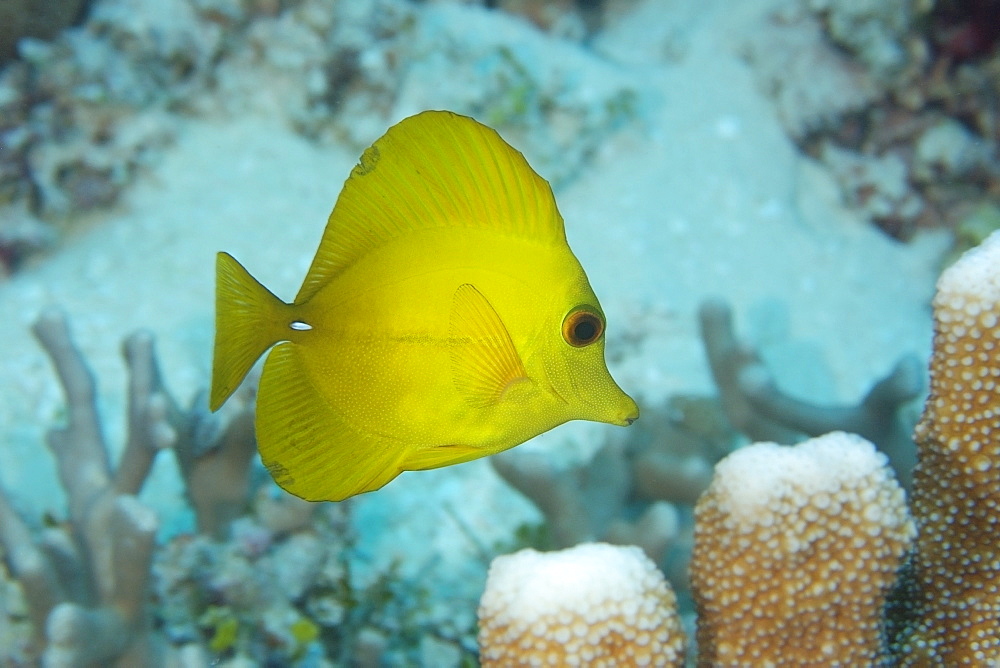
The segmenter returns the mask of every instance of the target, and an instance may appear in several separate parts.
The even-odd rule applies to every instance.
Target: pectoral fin
[[[462,284],[454,293],[450,319],[451,370],[455,387],[466,402],[475,407],[484,407],[496,404],[511,386],[528,379],[527,373],[505,326],[490,302],[472,284]]]

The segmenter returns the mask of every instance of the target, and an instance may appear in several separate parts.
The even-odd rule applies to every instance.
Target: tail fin
[[[255,279],[229,254],[220,251],[217,255],[216,272],[216,303],[215,336],[210,403],[211,410],[216,411],[237,388],[258,358],[269,348],[284,337],[282,310],[288,307]]]

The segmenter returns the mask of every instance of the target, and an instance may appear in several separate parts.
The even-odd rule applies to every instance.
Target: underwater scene
[[[0,12],[0,668],[46,667],[961,666],[1000,665],[1000,1],[982,0],[3,0]]]

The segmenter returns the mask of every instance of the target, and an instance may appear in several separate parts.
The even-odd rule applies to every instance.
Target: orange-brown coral
[[[586,543],[563,551],[543,553],[528,549],[493,560],[479,611],[481,660],[483,666],[682,666],[684,658],[684,640],[673,592],[651,560],[638,547],[622,547],[599,543]]]
[[[692,586],[698,610],[699,664],[706,666],[733,666],[880,665],[889,658],[883,639],[882,610],[913,532],[902,492],[883,456],[861,437],[837,431],[792,447],[763,442],[736,451],[717,465],[712,484],[696,505],[695,545],[691,568]]]
[[[1000,661],[1000,486],[1000,233],[996,233],[964,256],[941,276],[934,302],[935,324],[934,350],[930,364],[931,392],[916,432],[919,462],[914,474],[913,509],[919,532],[912,567],[912,587],[905,599],[912,617],[897,642],[903,665],[997,665]]]

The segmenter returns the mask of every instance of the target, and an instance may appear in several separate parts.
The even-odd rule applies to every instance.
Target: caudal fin
[[[215,336],[210,401],[211,411],[217,410],[236,389],[259,357],[269,348],[284,337],[284,309],[290,308],[257,281],[229,253],[219,252],[217,256]]]

